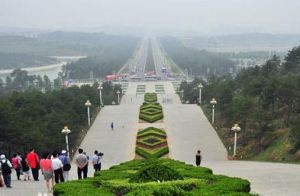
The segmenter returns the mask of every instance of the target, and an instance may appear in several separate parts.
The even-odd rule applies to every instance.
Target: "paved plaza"
[[[252,192],[262,195],[299,195],[300,191],[300,166],[295,164],[270,163],[246,161],[227,161],[227,152],[218,136],[199,106],[188,104],[181,104],[178,95],[175,94],[174,88],[171,82],[137,82],[131,84],[130,82],[126,93],[123,97],[120,105],[105,106],[98,115],[80,146],[91,157],[95,149],[104,153],[103,160],[103,168],[107,169],[111,166],[126,161],[132,160],[135,155],[135,146],[137,130],[152,126],[165,129],[167,133],[171,158],[193,164],[196,151],[200,148],[203,156],[202,165],[209,168],[213,169],[215,174],[221,174],[248,179],[251,183]],[[162,122],[150,124],[148,123],[139,123],[138,117],[139,107],[143,101],[143,94],[136,94],[137,85],[142,85],[146,85],[145,92],[155,92],[155,84],[160,84],[164,86],[164,93],[159,94],[158,98],[163,107],[164,117]],[[40,177],[41,182],[21,182],[15,180],[15,174],[13,174],[13,188],[9,190],[5,188],[0,188],[0,196],[15,195],[37,195],[46,191],[45,184],[42,177]],[[73,163],[71,174],[71,179],[76,179],[76,167]],[[93,176],[93,169],[91,163],[89,166],[89,176]],[[114,122],[115,126],[114,130],[110,129],[110,122]]]

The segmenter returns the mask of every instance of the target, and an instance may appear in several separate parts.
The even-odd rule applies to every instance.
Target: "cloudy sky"
[[[171,32],[229,34],[234,33],[251,33],[255,32],[268,33],[300,33],[300,0],[0,0],[0,26],[13,27],[24,27],[48,29],[94,29],[106,27],[124,27],[134,29],[141,29],[151,32]]]

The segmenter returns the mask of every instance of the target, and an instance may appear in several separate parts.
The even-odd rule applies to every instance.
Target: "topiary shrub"
[[[129,182],[147,182],[158,181],[162,182],[164,181],[179,180],[183,180],[183,177],[175,170],[171,168],[164,165],[159,165],[161,164],[154,163],[142,168],[135,174],[130,178]]]

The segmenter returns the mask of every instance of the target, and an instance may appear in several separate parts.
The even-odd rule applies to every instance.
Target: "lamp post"
[[[212,125],[214,122],[214,110],[215,106],[217,103],[216,99],[215,98],[211,98],[213,99],[210,101],[210,104],[212,104]]]
[[[119,90],[115,93],[117,93],[118,99],[118,106],[120,103],[120,91]]]
[[[90,115],[90,106],[92,105],[90,101],[88,99],[85,104],[85,105],[87,108],[88,121],[88,125],[91,126]]]
[[[100,102],[100,108],[103,106],[102,93],[103,86],[102,88],[101,84],[98,88],[99,92]]]
[[[198,86],[199,90],[199,104],[201,105],[202,98],[201,91],[203,87],[204,86],[200,83]]]
[[[68,134],[71,133],[71,129],[70,131],[66,125],[62,130],[61,132],[64,134],[65,134],[66,147],[68,158],[69,156],[69,145],[68,138]]]
[[[235,124],[231,129],[233,132],[234,130],[234,149],[233,156],[236,156],[236,151],[237,137],[237,133],[241,131],[241,129],[238,124]]]

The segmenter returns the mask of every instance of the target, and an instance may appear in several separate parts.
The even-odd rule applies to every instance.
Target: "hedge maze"
[[[141,107],[140,105],[140,110],[139,117],[140,119],[150,123],[151,123],[155,122],[164,118],[163,113],[162,106],[158,103],[157,102],[157,95],[154,93],[146,93],[144,97],[144,101],[145,101]]]
[[[167,140],[167,136],[165,131],[154,127],[149,127],[145,129],[138,132],[137,136],[136,147],[136,154],[144,158],[159,158],[169,153],[169,150]]]

